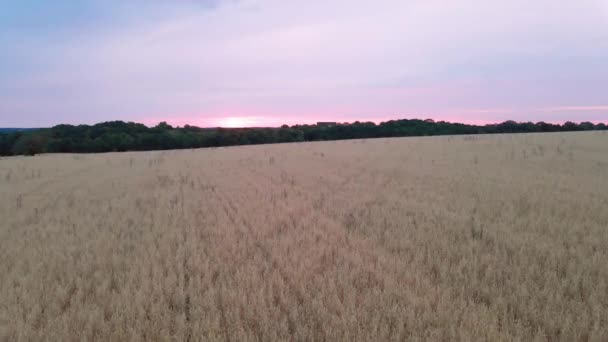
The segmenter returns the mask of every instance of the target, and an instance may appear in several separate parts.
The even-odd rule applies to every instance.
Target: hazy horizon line
[[[315,125],[319,123],[353,124],[358,122],[363,123],[367,123],[371,122],[378,125],[384,122],[406,120],[419,120],[424,121],[431,120],[436,123],[444,122],[454,124],[460,124],[472,126],[482,126],[497,125],[506,122],[512,121],[518,123],[544,123],[556,125],[562,125],[568,122],[578,123],[589,122],[596,125],[601,123],[608,124],[608,121],[594,120],[584,120],[574,121],[570,120],[554,121],[540,120],[536,121],[530,120],[509,120],[511,119],[496,121],[468,120],[461,120],[441,119],[430,117],[400,117],[394,118],[339,120],[333,119],[305,120],[288,120],[283,123],[279,123],[263,125],[247,124],[253,123],[252,118],[259,118],[254,116],[235,116],[223,118],[227,124],[221,125],[205,125],[183,122],[174,122],[170,119],[144,120],[139,121],[119,119],[101,121],[94,123],[74,123],[64,122],[55,124],[51,126],[0,126],[0,129],[46,129],[61,125],[80,126],[80,125],[89,126],[111,122],[119,122],[142,124],[149,128],[157,126],[163,122],[175,128],[182,128],[186,126],[201,128],[278,128],[285,125],[290,127],[301,125]]]

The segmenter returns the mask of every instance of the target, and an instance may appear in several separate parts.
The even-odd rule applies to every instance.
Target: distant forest
[[[567,122],[562,125],[539,122],[518,123],[513,121],[481,126],[470,125],[440,121],[412,119],[414,120],[393,120],[376,124],[372,122],[337,123],[325,122],[314,125],[304,125],[284,126],[277,128],[201,128],[187,125],[183,127],[174,127],[163,122],[154,127],[149,127],[138,123],[117,121],[100,123],[95,125],[60,125],[50,128],[31,130],[0,132],[0,156],[20,155],[33,155],[43,153],[93,153],[119,151],[135,151],[183,149],[258,144],[390,137],[480,134],[608,130],[604,123],[596,124],[588,122],[577,123]]]
[[[0,128],[0,133],[8,133],[22,131],[26,131],[37,130],[40,128]]]

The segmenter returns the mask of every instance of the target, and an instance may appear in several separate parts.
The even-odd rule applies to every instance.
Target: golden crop
[[[365,340],[608,341],[608,134],[581,133],[407,138],[274,145],[178,151],[82,155],[49,155],[0,159],[0,340],[99,341],[177,340],[182,341]]]

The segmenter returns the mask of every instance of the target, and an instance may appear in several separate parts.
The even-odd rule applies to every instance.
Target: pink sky
[[[439,116],[429,115],[396,115],[389,117],[369,117],[367,118],[354,116],[346,118],[342,118],[330,115],[301,115],[297,118],[287,119],[275,115],[261,116],[240,115],[236,113],[228,113],[221,115],[196,114],[181,116],[166,116],[158,118],[147,118],[140,121],[151,127],[156,125],[161,122],[166,122],[173,126],[180,126],[189,125],[201,127],[223,127],[227,128],[244,127],[278,127],[285,124],[290,126],[294,125],[311,124],[324,121],[347,122],[351,123],[356,121],[363,122],[373,122],[377,124],[390,120],[407,119],[432,119],[436,121],[443,121],[476,125],[483,125],[500,123],[506,121],[501,119],[495,120],[478,118],[478,113],[512,113],[508,110],[484,110],[480,111],[463,112],[459,115],[443,115]],[[539,120],[552,123],[562,124],[569,120]],[[583,120],[589,121],[595,124],[608,122],[608,121],[608,120],[599,120]]]
[[[550,0],[460,0],[387,0],[380,2],[365,0],[298,1],[260,0],[137,1],[95,0],[77,3],[61,0],[50,2],[7,4],[0,15],[0,44],[5,47],[0,57],[0,126],[37,127],[66,123],[76,124],[118,120],[142,122],[151,125],[163,120],[175,125],[224,126],[274,126],[321,121],[385,121],[390,119],[415,118],[482,124],[508,120],[557,122],[572,121],[608,122],[608,2],[601,0],[554,1]]]

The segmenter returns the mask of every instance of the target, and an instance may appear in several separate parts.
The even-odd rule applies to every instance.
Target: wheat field
[[[254,146],[195,150],[87,155],[48,155],[0,159],[0,339],[4,341],[374,341],[378,340],[485,341],[608,341],[608,133],[579,133],[405,138]]]

